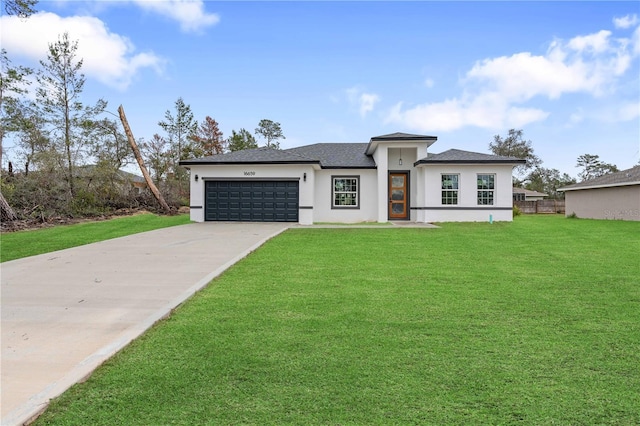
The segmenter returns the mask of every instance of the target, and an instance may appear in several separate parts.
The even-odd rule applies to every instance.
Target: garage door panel
[[[294,222],[298,221],[299,182],[295,181],[205,181],[205,221],[263,221]]]

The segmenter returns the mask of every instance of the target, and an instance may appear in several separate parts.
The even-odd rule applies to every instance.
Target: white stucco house
[[[428,150],[438,137],[400,133],[372,137],[368,143],[321,143],[282,150],[259,148],[181,161],[180,164],[190,169],[190,213],[192,221],[282,221],[309,224],[324,222],[348,223],[402,221],[429,222],[464,221],[511,221],[513,200],[512,189],[512,168],[525,160],[452,149],[436,155]]]

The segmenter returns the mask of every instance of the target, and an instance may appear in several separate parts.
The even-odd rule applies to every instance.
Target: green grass
[[[3,233],[0,237],[0,262],[41,254],[114,238],[161,228],[189,223],[189,215],[161,216],[148,213],[102,221],[91,222],[34,230]]]
[[[352,223],[334,222],[315,222],[314,225],[322,225],[339,226],[343,226],[347,227],[352,226],[393,226],[392,222],[356,222]]]
[[[441,229],[292,229],[275,238],[222,275],[174,313],[97,370],[91,378],[53,401],[36,425],[305,424],[349,425],[362,424],[538,424],[640,424],[640,385],[640,222],[571,220],[556,216],[521,216],[512,223],[443,224]]]

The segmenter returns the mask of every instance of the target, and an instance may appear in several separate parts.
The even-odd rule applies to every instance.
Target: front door
[[[388,187],[389,193],[389,219],[408,219],[408,196],[407,192],[408,186],[408,172],[389,172],[389,183]]]

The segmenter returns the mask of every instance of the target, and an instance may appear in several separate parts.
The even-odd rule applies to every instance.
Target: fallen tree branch
[[[153,182],[145,166],[139,150],[135,141],[133,134],[129,125],[122,105],[120,105],[118,109],[119,115],[129,142],[144,178],[153,195],[167,214],[173,214],[173,212],[162,196],[155,184]]]
[[[4,196],[0,190],[0,219],[4,222],[17,220],[17,215],[6,200]]]

